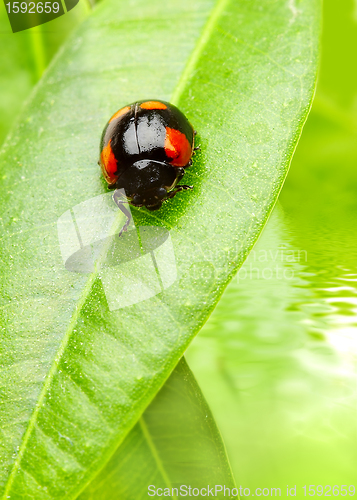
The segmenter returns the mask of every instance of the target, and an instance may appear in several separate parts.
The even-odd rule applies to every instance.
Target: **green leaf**
[[[89,14],[89,6],[83,0],[77,6],[64,16],[56,19],[46,24],[14,34],[11,29],[5,6],[0,5],[0,46],[7,48],[1,52],[0,63],[0,72],[2,76],[0,82],[0,143],[2,143],[21,108],[23,102],[27,97],[60,46],[77,24]]]
[[[315,82],[319,20],[319,0],[283,1],[245,1],[177,0],[163,6],[159,0],[124,2],[106,0],[95,9],[46,73],[12,135],[7,140],[0,157],[1,200],[0,205],[2,233],[0,255],[1,296],[0,319],[2,333],[0,382],[2,388],[0,489],[4,498],[71,499],[103,468],[168,377],[187,346],[212,311],[223,290],[254,244],[275,202],[310,105]],[[98,262],[90,275],[70,272],[64,267],[57,232],[57,220],[65,212],[72,215],[81,208],[95,207],[106,188],[96,163],[101,131],[111,113],[127,103],[144,98],[159,98],[177,103],[197,129],[202,151],[183,180],[194,185],[194,191],[182,193],[156,213],[133,209],[136,226],[160,226],[169,229],[176,261],[164,261],[161,278],[165,280],[175,262],[178,278],[170,287],[149,299],[124,308],[109,308],[111,291],[120,295],[124,278],[117,268],[107,268],[104,280]],[[148,276],[133,268],[132,288]],[[101,206],[108,214],[114,205],[104,200]],[[92,227],[92,213],[80,221]],[[120,227],[120,214],[114,224]]]
[[[110,500],[114,498],[139,500],[148,497],[148,491],[155,491],[159,488],[168,488],[171,494],[174,487],[179,489],[183,484],[183,493],[189,486],[200,489],[205,488],[202,493],[207,494],[207,485],[215,492],[215,485],[225,485],[227,489],[225,498],[233,498],[234,483],[221,438],[210,411],[195,380],[183,357],[163,387],[103,470],[80,496],[80,500]],[[224,498],[224,494],[217,488],[217,498]],[[149,485],[155,486],[148,490]],[[173,495],[169,498],[178,498]]]

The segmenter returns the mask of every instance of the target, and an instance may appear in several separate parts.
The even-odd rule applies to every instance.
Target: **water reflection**
[[[221,429],[238,483],[251,488],[296,485],[302,499],[302,486],[310,484],[352,484],[356,479],[356,369],[357,337],[356,333],[357,281],[353,269],[345,267],[341,256],[342,248],[336,255],[330,241],[313,229],[314,238],[309,239],[305,230],[302,241],[294,228],[293,215],[278,205],[254,251],[229,286],[213,314],[187,352],[187,358],[206,396]],[[316,247],[317,240],[330,248],[327,259]]]

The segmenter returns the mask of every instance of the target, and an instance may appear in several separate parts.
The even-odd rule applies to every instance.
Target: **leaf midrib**
[[[7,496],[10,491],[25,452],[27,444],[36,423],[38,415],[46,396],[65,350],[69,342],[72,333],[79,318],[80,314],[99,272],[100,262],[97,261],[94,272],[90,276],[83,290],[77,306],[73,314],[67,330],[59,347],[57,354],[45,380],[44,384],[33,412],[19,449],[18,455],[13,465],[4,490],[3,500],[6,500]],[[187,85],[207,41],[214,28],[216,22],[226,5],[231,0],[218,0],[210,15],[194,48],[188,60],[177,85],[172,95],[171,101],[174,105],[178,104],[179,99]],[[101,255],[105,255],[104,251]]]
[[[170,480],[167,474],[164,466],[160,457],[157,449],[150,434],[149,430],[146,424],[143,415],[139,420],[139,424],[145,439],[147,443],[151,453],[154,459],[158,469],[162,476],[168,488],[172,489],[172,485]],[[175,500],[177,500],[176,494],[171,497]]]

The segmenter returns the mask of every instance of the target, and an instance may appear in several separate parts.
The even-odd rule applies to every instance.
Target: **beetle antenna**
[[[124,203],[128,203],[128,201],[123,199],[122,197],[122,193],[120,190],[116,190],[113,194],[113,199],[116,204],[123,214],[126,215],[127,219],[125,223],[121,229],[118,236],[120,237],[124,232],[126,232],[131,221],[132,217],[130,210],[127,209],[124,205]]]

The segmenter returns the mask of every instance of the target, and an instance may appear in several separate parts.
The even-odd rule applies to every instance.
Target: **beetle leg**
[[[179,192],[184,190],[193,189],[193,186],[185,185],[178,185],[180,186],[176,186],[176,188],[169,193],[168,194],[167,198],[172,198]]]
[[[198,151],[199,150],[200,152],[201,148],[200,146],[197,146],[193,148],[194,151]]]
[[[121,198],[122,194],[119,190],[116,190],[113,195],[113,199],[116,204],[125,216],[126,215],[127,219],[125,223],[121,229],[118,236],[120,237],[124,231],[125,232],[126,232],[132,218],[131,212],[124,206],[124,203],[128,203],[128,201]]]

